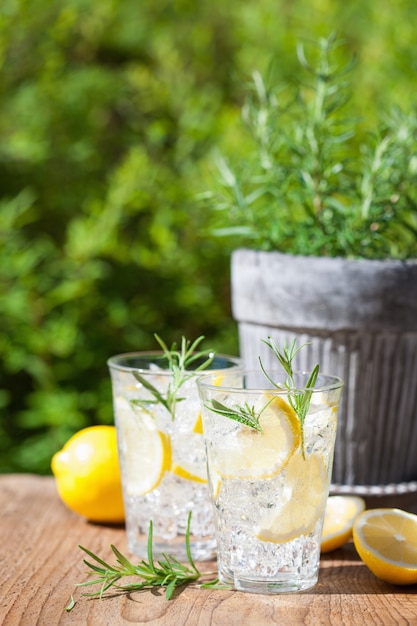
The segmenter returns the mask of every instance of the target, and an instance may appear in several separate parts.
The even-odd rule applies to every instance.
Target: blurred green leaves
[[[232,130],[241,108],[246,82],[254,69],[264,70],[273,54],[281,77],[292,80],[295,41],[337,28],[363,60],[355,95],[367,116],[388,94],[403,100],[414,90],[417,53],[413,29],[417,8],[412,1],[367,3],[295,0],[291,4],[278,0],[217,1],[161,0],[36,0],[1,0],[0,17],[0,471],[48,472],[51,456],[75,430],[93,423],[111,423],[112,409],[106,359],[116,352],[153,348],[155,331],[169,343],[184,335],[192,339],[204,333],[207,345],[224,352],[237,352],[236,328],[230,316],[228,250],[209,237],[211,218],[196,200],[196,195],[207,188],[207,172],[212,166],[211,147],[220,144],[239,154],[246,148]]]
[[[48,472],[51,455],[76,430],[93,423],[112,422],[112,409],[106,360],[112,353],[154,347],[153,332],[160,332],[169,342],[182,334],[192,337],[205,332],[215,348],[237,351],[235,331],[229,315],[227,257],[201,238],[206,217],[200,214],[194,199],[199,160],[206,152],[224,96],[215,71],[221,60],[221,40],[214,46],[219,9],[212,12],[207,1],[197,10],[187,2],[178,4],[105,0],[99,3],[40,0],[34,12],[31,3],[6,1],[0,11],[0,103],[0,346],[2,354],[0,392],[0,471]]]

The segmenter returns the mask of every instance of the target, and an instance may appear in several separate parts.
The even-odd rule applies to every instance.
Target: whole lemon
[[[70,438],[61,450],[52,457],[51,468],[56,480],[57,489],[61,498],[68,508],[94,522],[120,523],[124,521],[124,512],[121,481],[118,459],[116,430],[114,426],[99,425],[84,428]]]

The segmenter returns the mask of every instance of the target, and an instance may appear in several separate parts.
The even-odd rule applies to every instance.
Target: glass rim
[[[265,375],[265,386],[239,387],[232,385],[223,384],[223,380],[219,383],[218,378],[211,372],[207,371],[203,371],[197,382],[198,386],[203,389],[212,391],[236,393],[257,393],[261,394],[267,391],[268,393],[280,395],[288,393],[289,389],[268,386],[268,380]],[[294,388],[298,390],[312,391],[313,393],[336,390],[343,387],[344,382],[339,376],[319,372],[318,379],[323,378],[328,381],[319,386],[309,387],[304,386]],[[243,377],[250,374],[263,375],[262,371],[258,369],[248,369],[242,368],[239,372]],[[283,380],[288,379],[288,375],[280,370],[271,370],[267,373],[273,376],[278,374]],[[294,375],[302,375],[308,378],[312,371],[300,370],[295,370]],[[231,371],[226,375],[236,375],[236,372]],[[213,382],[210,382],[211,377]],[[216,379],[217,383],[213,380]]]
[[[152,364],[152,359],[159,361],[166,358],[165,353],[161,350],[151,350],[149,351],[135,351],[117,354],[112,356],[107,359],[107,364],[110,369],[127,372],[131,372],[134,371],[144,373],[148,373],[150,372],[149,368],[131,366],[124,364],[123,366],[119,361],[126,359],[149,359],[149,363]],[[219,353],[213,351],[213,352],[208,353],[207,358],[213,357],[213,359],[219,358],[232,363],[231,367],[206,369],[198,370],[202,373],[208,372],[212,373],[218,370],[224,371],[229,369],[232,370],[233,366],[237,367],[242,366],[242,361],[239,356]],[[158,375],[165,376],[170,376],[172,373],[170,369],[165,368],[158,372]],[[186,371],[193,371],[192,368]]]

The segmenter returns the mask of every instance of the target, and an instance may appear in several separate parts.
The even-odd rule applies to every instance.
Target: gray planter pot
[[[281,345],[296,338],[299,343],[311,342],[299,355],[297,369],[309,369],[319,361],[322,373],[339,375],[345,383],[340,411],[331,492],[348,492],[366,495],[417,492],[417,262],[354,260],[293,256],[272,252],[237,250],[232,254],[232,309],[234,318],[238,323],[241,357],[247,367],[259,367],[259,355],[268,367],[274,367],[274,356],[261,340],[271,336]]]

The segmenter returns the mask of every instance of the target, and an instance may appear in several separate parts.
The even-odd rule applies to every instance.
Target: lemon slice
[[[201,411],[198,415],[192,431],[193,433],[202,435],[203,433],[203,424]],[[214,380],[214,384],[215,386],[219,386],[222,384],[224,377],[223,375],[218,375]]]
[[[203,427],[202,416],[200,412],[194,425],[193,430],[192,432],[196,434],[203,434]]]
[[[363,512],[357,517],[353,527],[353,540],[359,555],[371,571],[378,577],[387,582],[398,585],[417,584],[417,516],[399,509],[386,508],[384,509],[370,509]]]
[[[185,480],[195,482],[206,484],[208,481],[204,440],[201,434],[196,433],[194,430],[176,430],[172,435],[172,458],[170,471],[177,476]],[[196,424],[198,426],[198,416]]]
[[[209,481],[210,489],[212,496],[212,497],[215,501],[218,498],[222,484],[222,480],[220,476],[216,471],[214,467],[212,466],[209,473]]]
[[[283,543],[312,532],[316,524],[323,512],[326,504],[328,489],[328,478],[326,468],[322,456],[316,452],[304,458],[301,453],[297,452],[288,460],[282,492],[278,498],[277,506],[268,515],[261,519],[255,533],[256,537],[264,541],[275,543]]]
[[[259,422],[263,432],[260,432],[248,427],[243,427],[239,430],[234,438],[230,438],[227,449],[220,450],[213,458],[217,472],[224,478],[234,478],[254,480],[269,478],[282,471],[289,459],[301,442],[301,432],[299,420],[290,405],[280,396],[275,396],[272,401],[262,414]],[[264,405],[268,400],[268,396],[263,397]]]
[[[171,445],[169,435],[158,430],[151,415],[137,407],[133,410],[127,401],[121,398],[116,400],[116,411],[120,433],[120,443],[121,455],[124,462],[126,492],[128,496],[142,496],[152,491],[159,485],[165,472],[171,468]]]
[[[172,466],[171,470],[174,474],[186,480],[195,482],[206,483],[208,482],[207,477],[206,468],[201,468],[205,471],[199,472],[197,467],[192,464],[187,464],[186,462],[182,462],[182,464],[177,464]]]
[[[358,496],[339,495],[329,497],[327,501],[323,528],[321,546],[321,552],[324,553],[337,549],[349,541],[352,536],[352,530],[355,519],[361,512],[365,510],[365,503],[364,499]]]

